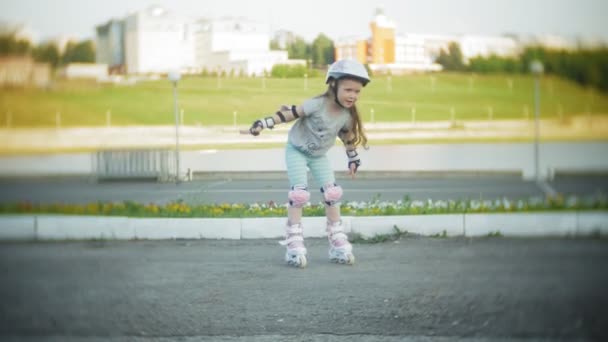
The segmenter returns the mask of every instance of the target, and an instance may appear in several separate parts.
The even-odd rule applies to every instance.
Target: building
[[[124,20],[113,19],[104,24],[96,27],[96,55],[95,60],[97,64],[107,64],[111,73],[125,73],[125,43],[124,39],[125,35],[125,24]]]
[[[396,26],[394,22],[384,15],[383,9],[377,9],[374,18],[371,22],[370,27],[372,35],[368,42],[368,62],[371,64],[395,64],[395,44],[396,46],[395,32]]]
[[[392,73],[407,72],[414,72],[437,71],[441,70],[441,66],[434,62],[439,54],[439,50],[435,50],[435,46],[441,45],[438,40],[429,40],[427,36],[412,34],[396,36],[396,55],[394,65],[389,65],[388,68]],[[380,66],[375,68],[382,68]]]
[[[110,65],[110,72],[134,74],[160,74],[176,71],[183,73],[198,73],[202,71],[233,73],[239,75],[262,75],[270,71],[275,64],[306,64],[303,60],[288,60],[287,51],[270,51],[270,32],[267,26],[242,18],[201,19],[196,21],[180,16],[159,6],[152,6],[145,10],[134,13],[121,20],[114,19],[96,27],[97,39],[96,63]],[[290,39],[286,32],[285,39]]]
[[[441,51],[446,50],[451,42],[459,43],[465,64],[471,58],[478,56],[488,57],[492,55],[504,57],[514,57],[521,51],[520,44],[515,38],[506,36],[480,36],[464,35],[460,36],[444,35],[412,34],[396,34],[396,24],[386,16],[382,10],[378,8],[370,24],[371,38],[351,37],[338,39],[335,43],[335,59],[355,59],[362,63],[368,64],[373,71],[397,74],[407,72],[439,71],[443,68],[435,62]]]
[[[530,35],[519,37],[519,40],[522,45],[531,46],[541,46],[548,49],[555,50],[576,50],[579,46],[578,42],[574,39],[569,39],[561,36],[544,34],[546,35]]]
[[[351,59],[360,61],[362,63],[367,64],[369,63],[368,52],[368,43],[367,38],[361,37],[343,37],[338,39],[334,42],[335,54],[335,60],[346,59]]]
[[[182,18],[160,6],[152,6],[145,10],[134,13],[126,17],[124,27],[125,65],[126,72],[130,74],[149,74],[166,73],[178,70],[184,73],[193,72],[197,70],[194,57],[194,42],[193,23],[185,18]]]
[[[59,74],[67,79],[91,79],[101,81],[108,79],[108,64],[90,63],[71,63],[59,69]]]
[[[459,45],[463,56],[464,62],[468,63],[469,59],[476,57],[489,57],[493,55],[501,57],[516,57],[521,51],[520,46],[517,40],[511,37],[505,36],[482,36],[464,35],[455,40]]]
[[[0,86],[12,86],[23,87],[27,86],[46,87],[50,85],[51,77],[51,67],[49,63],[36,63],[31,56],[0,56]]]
[[[419,37],[417,38],[423,41],[423,45],[426,53],[428,57],[431,61],[435,61],[439,57],[441,50],[448,51],[450,42],[458,42],[459,38],[458,36],[452,35],[425,34],[424,34],[411,34],[411,36]]]
[[[197,22],[195,60],[197,66],[209,72],[222,72],[238,75],[263,75],[271,71],[272,67],[277,64],[293,63],[289,61],[287,51],[270,51],[269,27],[244,18],[221,18],[219,19],[202,19]]]
[[[396,35],[396,24],[386,16],[382,9],[378,9],[370,23],[371,37],[367,38],[359,37],[347,37],[336,40],[335,45],[335,59],[354,59],[369,66],[373,71],[397,74],[406,72],[427,71],[434,71],[441,70],[441,66],[433,62],[437,55],[432,48],[433,45],[422,36],[418,35]]]
[[[384,15],[383,9],[377,9],[374,18],[370,23],[370,27],[372,35],[368,38],[360,37],[346,37],[338,39],[334,42],[336,60],[341,59],[355,59],[365,64],[390,64],[395,63],[396,46],[395,31],[396,25]]]

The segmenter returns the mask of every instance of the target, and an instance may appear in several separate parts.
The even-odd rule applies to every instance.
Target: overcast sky
[[[395,21],[398,33],[468,34],[491,35],[507,33],[524,34],[554,34],[569,37],[599,38],[608,41],[608,26],[607,22],[608,0],[386,0],[380,1],[370,0],[189,0],[0,0],[0,21],[15,23],[26,23],[41,39],[64,35],[80,38],[94,38],[94,27],[113,18],[122,18],[129,12],[144,9],[153,4],[161,5],[178,14],[194,18],[205,17],[243,16],[269,25],[272,31],[283,29],[291,31],[311,42],[321,31],[333,39],[345,36],[369,37],[369,22],[377,7],[383,7],[387,15]]]

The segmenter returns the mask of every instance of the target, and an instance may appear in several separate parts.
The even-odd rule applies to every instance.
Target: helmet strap
[[[342,108],[346,109],[346,107],[345,107],[339,102],[338,97],[337,90],[338,92],[338,80],[334,80],[335,84],[334,82],[331,86],[332,91],[333,91],[335,103],[339,105]]]

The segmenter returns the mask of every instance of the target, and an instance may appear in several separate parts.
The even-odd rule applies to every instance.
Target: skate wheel
[[[301,256],[299,259],[299,263],[298,267],[303,268],[305,268],[307,265],[307,260],[305,256]]]
[[[331,262],[339,264],[352,265],[355,263],[355,256],[352,254],[348,254],[344,257],[346,258],[335,258],[337,257],[330,258],[330,260]]]
[[[287,264],[290,266],[299,267],[299,268],[303,268],[307,266],[307,261],[306,257],[302,255],[303,256],[296,256],[287,260]]]

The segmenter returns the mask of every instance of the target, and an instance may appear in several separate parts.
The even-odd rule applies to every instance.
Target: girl
[[[289,204],[285,240],[279,242],[287,248],[285,259],[290,266],[305,267],[307,263],[303,236],[302,215],[302,208],[310,199],[307,181],[307,166],[314,177],[321,186],[320,190],[324,198],[327,221],[327,231],[329,243],[329,256],[331,261],[346,264],[354,264],[355,258],[352,252],[352,247],[343,231],[339,203],[343,193],[342,188],[335,183],[335,177],[326,154],[335,143],[336,136],[340,138],[346,149],[349,173],[352,179],[361,163],[356,148],[359,144],[367,148],[367,140],[356,105],[361,89],[371,81],[364,65],[352,60],[340,60],[331,65],[326,76],[327,91],[323,94],[305,101],[301,106],[283,106],[273,115],[254,122],[248,132],[257,137],[262,129],[272,129],[276,124],[288,122],[298,119],[290,129],[286,149],[286,159],[287,171],[291,189],[288,194]]]

